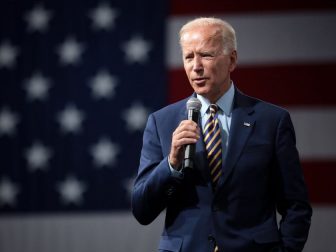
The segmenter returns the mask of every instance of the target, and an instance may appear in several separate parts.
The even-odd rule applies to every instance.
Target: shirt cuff
[[[176,178],[181,178],[179,179],[183,178],[184,174],[183,174],[182,170],[179,171],[173,168],[170,163],[169,158],[169,156],[167,160],[168,162],[168,163],[172,176]]]

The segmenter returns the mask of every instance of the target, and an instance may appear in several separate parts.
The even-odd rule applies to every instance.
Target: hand
[[[184,146],[188,144],[193,144],[197,142],[200,137],[200,130],[198,126],[194,121],[190,120],[183,120],[176,129],[173,133],[172,138],[171,150],[170,151],[169,158],[170,164],[174,169],[178,170],[182,163],[184,154]]]

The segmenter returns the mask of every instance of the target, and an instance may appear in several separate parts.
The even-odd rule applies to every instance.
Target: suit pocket
[[[272,243],[280,241],[280,237],[279,232],[277,228],[272,227],[270,228],[266,228],[256,232],[253,234],[253,238],[255,242],[260,243]]]
[[[181,248],[183,239],[180,237],[165,236],[161,236],[161,238],[159,244],[159,251],[164,252],[164,251],[175,252],[179,252]]]

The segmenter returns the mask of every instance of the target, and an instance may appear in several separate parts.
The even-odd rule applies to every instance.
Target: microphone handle
[[[183,163],[183,169],[186,168],[194,168],[194,159],[193,161],[195,154],[195,144],[189,144],[185,146],[184,160]],[[190,109],[189,111],[188,109],[188,120],[191,120],[197,123],[198,123],[199,115],[199,111]]]

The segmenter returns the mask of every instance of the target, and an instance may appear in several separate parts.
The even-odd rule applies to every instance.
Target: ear
[[[235,70],[237,63],[237,51],[235,50],[233,50],[230,55],[230,62],[229,71],[232,72]]]

